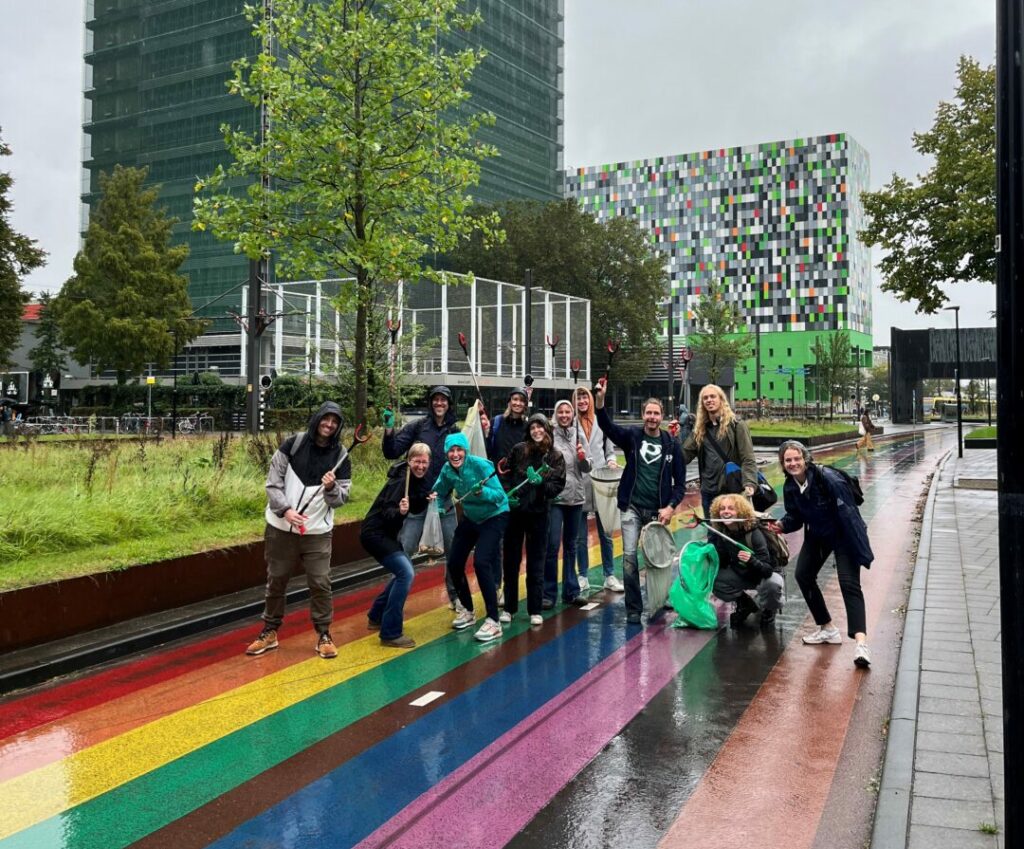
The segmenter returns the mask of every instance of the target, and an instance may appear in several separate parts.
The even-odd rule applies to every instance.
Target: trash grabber
[[[729,535],[715,528],[712,523],[719,520],[710,520],[698,517],[694,510],[692,517],[697,523],[706,527],[708,531],[717,535],[728,541],[740,549],[754,555],[753,550],[729,536]]]
[[[499,469],[496,466],[495,469],[477,483],[472,486],[463,496],[454,495],[452,500],[454,504],[459,504],[471,495],[482,490],[483,485],[499,473]]]
[[[483,400],[482,395],[472,361],[468,351],[467,342],[465,334],[459,331],[458,336],[458,341],[466,357],[469,370],[475,386],[478,398],[483,409],[486,410],[486,406]]]
[[[353,440],[346,453],[341,457],[331,470],[332,472],[336,472],[343,462],[349,456],[356,445],[362,444],[366,442],[371,438],[369,433],[363,433],[364,429],[364,424],[358,424],[354,432]],[[301,506],[296,510],[300,514],[304,514],[312,502],[323,490],[323,484],[320,484]],[[300,526],[299,533],[304,535],[305,531],[305,526]]]
[[[404,498],[408,500],[410,483],[411,473],[411,467],[407,466],[405,479]]]
[[[401,327],[401,320],[394,321],[388,318],[386,325],[390,338],[390,389],[392,410],[397,414],[398,412],[398,402],[396,388],[397,338]]]
[[[532,409],[532,397],[534,378],[531,373],[524,376],[523,382],[527,392],[527,403],[528,409]]]
[[[605,375],[606,383],[610,383],[610,376],[612,372],[612,367],[614,356],[618,353],[621,343],[611,339],[608,339],[606,343],[606,348],[608,352],[608,360]]]
[[[532,467],[528,467],[526,471],[526,477],[528,478],[508,491],[506,495],[512,495],[527,484],[538,485],[543,482],[543,475],[549,471],[550,467],[545,462],[536,470]]]

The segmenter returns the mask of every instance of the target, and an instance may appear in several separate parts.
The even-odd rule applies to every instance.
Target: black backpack
[[[764,524],[759,522],[757,529],[760,530],[765,540],[769,556],[769,563],[773,571],[781,573],[786,569],[791,556],[788,544],[784,536],[773,531]],[[748,548],[753,549],[752,538],[752,531],[746,534],[745,542]]]
[[[828,469],[843,479],[849,486],[853,495],[854,505],[859,506],[864,503],[864,494],[858,477],[850,474],[842,469],[826,464],[816,464],[820,470]],[[822,471],[820,485],[825,489],[824,474]]]

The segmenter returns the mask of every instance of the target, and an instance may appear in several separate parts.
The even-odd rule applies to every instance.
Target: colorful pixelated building
[[[869,185],[869,159],[866,151],[847,134],[827,135],[580,168],[566,172],[566,192],[601,221],[616,216],[633,216],[649,234],[652,246],[667,259],[674,312],[676,345],[690,331],[694,304],[713,280],[721,286],[725,297],[739,306],[752,335],[760,325],[761,394],[777,401],[815,402],[820,394],[815,387],[812,348],[816,337],[847,329],[858,360],[865,367],[871,364],[872,335],[870,254],[855,234],[866,225],[860,198]],[[757,397],[755,362],[753,357],[735,368],[735,393],[738,401]],[[792,388],[789,374],[779,374],[779,369],[808,369],[808,375],[796,374]]]

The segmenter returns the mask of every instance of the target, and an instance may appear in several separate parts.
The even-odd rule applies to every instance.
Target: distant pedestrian
[[[718,385],[708,384],[702,388],[693,431],[683,444],[682,451],[686,463],[696,458],[698,463],[703,514],[709,518],[711,503],[716,496],[728,493],[753,496],[757,485],[757,469],[752,440],[746,423],[736,417],[723,390]],[[739,468],[730,475],[726,470],[729,462]]]
[[[335,509],[348,501],[351,485],[351,463],[346,450],[340,443],[341,411],[337,404],[326,401],[311,418],[306,432],[287,438],[273,455],[266,483],[268,501],[265,513],[265,556],[268,574],[265,596],[264,627],[258,637],[247,647],[247,655],[258,655],[278,647],[278,633],[284,617],[286,585],[297,562],[305,570],[310,596],[311,618],[317,633],[316,652],[325,659],[336,658],[337,652],[330,633],[333,612],[330,572]]]
[[[414,579],[414,569],[410,558],[398,541],[399,534],[406,518],[410,513],[421,513],[430,507],[429,502],[434,498],[427,475],[431,457],[430,448],[424,442],[413,443],[407,454],[407,461],[393,466],[389,471],[387,481],[362,522],[360,534],[361,545],[393,576],[382,591],[375,599],[368,613],[369,630],[379,630],[381,645],[396,648],[413,648],[416,642],[404,633],[403,624],[404,606]]]
[[[0,429],[8,439],[14,438],[13,425],[13,415],[12,408],[7,404],[0,403]]]
[[[872,434],[875,428],[870,416],[867,408],[862,408],[859,424],[859,428],[861,435],[860,439],[856,442],[856,449],[858,452],[863,449],[870,451],[875,450]]]
[[[842,475],[833,469],[815,464],[807,447],[794,440],[787,440],[779,448],[779,461],[786,475],[783,491],[786,513],[776,525],[776,529],[788,534],[804,527],[804,538],[796,566],[795,577],[816,624],[816,631],[801,638],[807,645],[838,644],[842,642],[840,631],[834,625],[817,580],[818,575],[830,554],[834,554],[839,583],[846,611],[848,636],[856,641],[854,664],[860,668],[869,668],[870,656],[867,644],[865,603],[860,581],[860,567],[869,568],[874,558],[865,524],[854,501],[853,490]]]

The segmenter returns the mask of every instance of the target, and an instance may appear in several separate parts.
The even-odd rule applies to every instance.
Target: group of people
[[[664,408],[657,398],[646,399],[640,426],[615,424],[605,407],[603,378],[592,393],[583,387],[554,405],[552,421],[543,412],[529,414],[526,389],[511,390],[505,410],[491,422],[480,409],[487,456],[477,456],[458,426],[449,388],[436,385],[429,394],[430,413],[395,429],[393,415],[384,414],[383,456],[396,461],[361,526],[361,544],[393,576],[367,611],[368,626],[388,648],[413,648],[416,642],[403,631],[403,609],[414,579],[413,562],[429,510],[439,512],[446,559],[445,580],[456,631],[476,627],[475,638],[483,643],[497,639],[520,612],[520,574],[525,561],[526,615],[531,626],[543,625],[543,612],[558,603],[586,604],[590,593],[588,514],[595,510],[592,471],[617,467],[617,452],[625,458],[616,495],[621,521],[622,581],[615,575],[612,537],[595,512],[604,590],[624,593],[627,624],[640,625],[644,608],[638,557],[642,529],[650,522],[669,523],[685,499],[686,465],[696,459],[704,521],[720,533],[708,534],[720,560],[713,595],[736,606],[730,620],[735,627],[756,613],[762,626],[772,626],[783,603],[783,564],[772,557],[765,534],[805,530],[795,576],[817,626],[802,642],[813,645],[841,643],[816,579],[830,554],[834,554],[857,666],[870,664],[860,573],[874,558],[847,479],[829,467],[816,465],[804,445],[790,440],[780,448],[785,516],[771,522],[755,514],[750,500],[759,484],[750,430],[734,413],[724,391],[714,384],[702,388],[696,413],[683,427],[664,427]],[[287,580],[297,560],[307,572],[318,655],[329,659],[337,653],[330,635],[331,609],[329,569],[333,509],[346,502],[351,486],[351,463],[339,439],[341,410],[328,402],[312,417],[307,433],[285,440],[273,457],[267,482],[266,551],[268,574],[263,630],[246,651],[254,656],[277,647]],[[471,554],[485,614],[479,622],[466,572]]]

